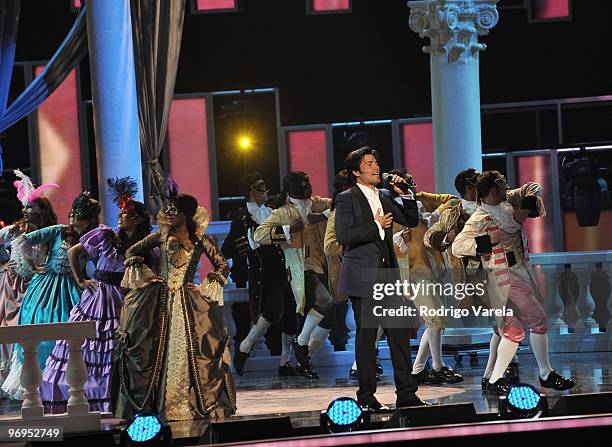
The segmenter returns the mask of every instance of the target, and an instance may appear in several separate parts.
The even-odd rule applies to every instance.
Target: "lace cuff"
[[[197,286],[198,291],[202,296],[206,296],[212,301],[216,302],[219,306],[223,306],[224,302],[223,291],[223,287],[228,281],[221,275],[210,273],[207,277],[202,283]]]
[[[11,250],[13,254],[12,257],[15,260],[14,269],[19,276],[26,277],[32,276],[35,272],[33,268],[32,260],[34,259],[33,247],[29,242],[25,235],[22,235],[11,242]]]
[[[156,278],[155,273],[147,266],[143,264],[139,264],[135,262],[126,268],[121,284],[121,287],[131,289],[135,289],[143,287],[151,283],[152,279]],[[136,258],[134,257],[127,259],[126,262],[131,259]]]

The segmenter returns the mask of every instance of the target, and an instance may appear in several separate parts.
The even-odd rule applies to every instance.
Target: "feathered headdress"
[[[164,204],[161,211],[165,213],[177,211],[175,206],[174,201],[178,194],[178,185],[171,176],[166,177],[165,194],[156,194],[151,197],[160,197],[164,200]]]
[[[57,184],[53,183],[45,184],[35,188],[31,180],[28,176],[18,169],[13,172],[20,180],[13,181],[13,185],[17,188],[17,197],[21,202],[24,208],[42,196],[45,190],[52,188],[60,188]]]
[[[136,181],[133,178],[129,177],[117,178],[107,178],[107,184],[113,200],[121,210],[125,209],[136,194],[138,190]]]
[[[95,214],[100,212],[100,208],[99,204],[97,200],[91,198],[91,193],[89,190],[85,190],[77,196],[73,202],[71,212],[75,218],[79,219],[88,218]]]
[[[178,194],[178,185],[171,176],[168,176],[167,181],[167,194],[166,198],[170,200],[173,200]]]

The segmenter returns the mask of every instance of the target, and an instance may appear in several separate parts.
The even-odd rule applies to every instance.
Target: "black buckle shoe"
[[[310,360],[308,349],[307,345],[303,346],[299,345],[296,337],[294,337],[292,341],[292,345],[298,365],[302,365],[309,364]]]
[[[443,379],[441,377],[434,373],[434,371],[428,368],[424,368],[422,371],[417,374],[411,374],[416,381],[418,385],[433,384],[439,384],[443,383]]]
[[[551,371],[548,376],[546,380],[544,380],[540,377],[539,379],[541,386],[547,388],[551,388],[558,391],[562,391],[570,389],[575,386],[575,382],[562,376],[558,374],[554,371]]]
[[[366,403],[360,402],[358,402],[363,411],[366,412],[379,413],[383,413],[390,412],[390,408],[387,406],[382,404],[376,400],[374,400],[374,401]]]
[[[279,366],[278,371],[278,375],[279,377],[283,377],[296,376],[297,374],[295,366],[288,362],[285,365]]]
[[[504,377],[506,377],[511,383],[515,385],[519,383],[520,383],[519,364],[516,362],[511,362],[505,372]]]
[[[299,362],[295,368],[296,375],[302,376],[307,378],[310,379],[318,379],[319,377],[317,373],[313,370],[311,368],[309,363],[305,364],[301,364]]]
[[[507,394],[511,386],[512,385],[508,379],[502,377],[493,383],[489,382],[488,386],[487,391],[501,395]]]
[[[437,376],[444,382],[451,384],[459,383],[463,381],[463,376],[455,371],[451,368],[447,366],[443,366],[439,371],[432,371]]]
[[[241,376],[245,373],[244,372],[245,365],[249,356],[249,354],[248,353],[244,353],[238,349],[235,353],[233,361],[234,367],[238,375]]]
[[[481,381],[481,387],[483,391],[487,391],[489,388],[489,379],[483,377]]]

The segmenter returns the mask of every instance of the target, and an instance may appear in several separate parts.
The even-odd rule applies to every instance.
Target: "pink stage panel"
[[[533,19],[544,20],[569,17],[570,13],[569,0],[532,0],[532,15]]]
[[[236,0],[196,0],[196,9],[199,11],[207,11],[229,9],[236,9]]]
[[[40,173],[42,183],[56,183],[60,186],[59,190],[54,189],[48,190],[45,194],[51,201],[58,218],[59,223],[68,223],[68,216],[74,199],[83,189],[82,178],[78,117],[76,73],[74,69],[65,80],[49,98],[38,108],[36,116],[38,132]],[[44,67],[40,66],[35,69],[36,76],[40,73]]]
[[[312,11],[317,11],[315,12],[324,11],[346,10],[350,9],[350,0],[311,0],[311,5]]]
[[[207,209],[210,216],[212,202],[211,191],[206,106],[206,98],[194,98],[192,99],[176,99],[172,101],[168,130],[168,155],[171,175],[179,187],[179,192],[192,195],[197,199],[199,204]],[[210,270],[210,263],[206,261],[201,271],[202,277]]]
[[[326,143],[326,133],[325,129],[317,129],[313,130],[287,131],[288,162],[290,171],[303,171],[308,174],[313,188],[313,194],[325,197],[329,197],[328,169]]]
[[[410,174],[412,174],[417,185],[417,191],[435,192],[434,155],[433,134],[432,123],[411,123],[402,125],[402,146],[404,165]]]
[[[529,219],[525,222],[525,226],[529,240],[529,251],[532,253],[555,252],[553,230],[554,225],[553,214],[552,189],[552,181],[550,173],[550,159],[549,155],[535,155],[533,156],[521,156],[516,159],[517,184],[512,186],[518,187],[528,182],[534,182],[539,183],[542,187],[542,197],[547,214],[544,218]]]

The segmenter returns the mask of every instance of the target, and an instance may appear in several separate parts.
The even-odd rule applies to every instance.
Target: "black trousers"
[[[363,327],[361,323],[361,313],[362,309],[361,300],[369,300],[373,298],[365,298],[350,296],[356,323],[356,358],[359,375],[359,388],[357,392],[357,399],[360,404],[369,404],[376,400],[374,395],[377,387],[376,372],[376,359],[375,344],[378,327]],[[397,399],[396,404],[400,406],[412,403],[418,399],[416,393],[418,386],[411,374],[412,370],[410,340],[412,332],[410,328],[384,328],[390,350],[393,368]]]

